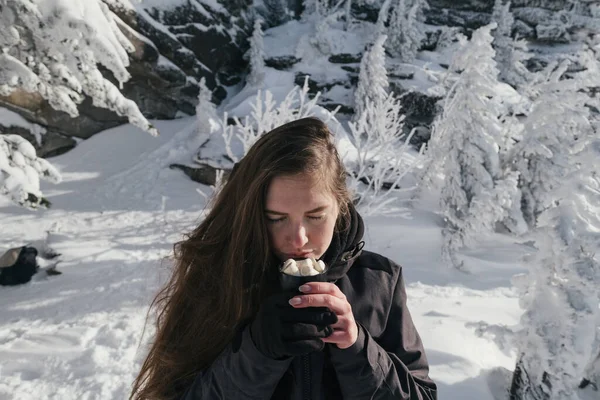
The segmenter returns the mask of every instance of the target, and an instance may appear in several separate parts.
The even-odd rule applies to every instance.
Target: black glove
[[[337,323],[337,315],[325,307],[312,307],[295,309],[287,302],[298,293],[290,292],[285,292],[271,296],[264,301],[250,327],[250,334],[254,343],[261,353],[273,359],[277,359],[306,354],[324,349],[324,344],[321,339],[330,336],[333,330],[329,325]]]

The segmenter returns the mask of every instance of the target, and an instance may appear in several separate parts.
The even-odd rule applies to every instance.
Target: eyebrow
[[[322,211],[328,208],[328,206],[320,206],[318,207],[313,209],[306,212],[306,214],[316,213],[317,212]],[[284,213],[267,209],[265,209],[265,213],[267,213],[277,215],[286,215],[288,214]]]

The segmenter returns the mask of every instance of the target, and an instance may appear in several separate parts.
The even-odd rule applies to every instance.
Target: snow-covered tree
[[[424,37],[424,33],[419,29],[418,14],[428,7],[426,0],[413,0],[411,4],[404,0],[398,0],[393,8],[387,33],[389,38],[386,47],[390,54],[401,59],[404,62],[408,63],[413,62],[415,58],[421,43]]]
[[[263,0],[263,3],[266,10],[266,15],[265,16],[267,20],[271,26],[277,26],[281,24],[289,19],[289,11],[287,7],[287,0]]]
[[[212,92],[207,88],[204,76],[199,83],[199,88],[198,103],[196,107],[196,118],[198,122],[198,131],[200,134],[205,133],[212,133],[218,130],[219,126],[218,122],[219,118],[218,118],[215,104],[212,101]]]
[[[524,217],[530,227],[534,227],[538,216],[546,209],[552,206],[555,200],[555,189],[561,185],[566,177],[569,165],[576,162],[571,154],[573,146],[577,144],[583,134],[591,129],[589,118],[589,108],[585,106],[590,99],[589,95],[582,90],[588,83],[580,79],[561,79],[570,62],[565,60],[558,66],[550,67],[550,74],[546,81],[531,86],[527,91],[537,95],[524,123],[524,136],[520,142],[515,145],[512,151],[512,162],[515,168],[520,174],[520,186],[522,193],[522,209]]]
[[[524,62],[532,56],[528,54],[526,41],[512,38],[512,30],[514,18],[510,10],[510,2],[504,4],[503,0],[495,0],[492,16],[492,21],[496,23],[498,27],[493,31],[494,40],[493,44],[496,51],[496,59],[499,69],[499,76],[500,80],[513,86],[518,87],[528,82],[531,78],[531,74],[527,69]]]
[[[600,194],[600,182],[597,175],[593,176],[576,167],[571,169],[556,192],[556,202],[539,216],[536,228],[536,245],[538,253],[528,264],[530,268],[529,275],[515,277],[514,281],[520,293],[521,305],[525,312],[521,319],[522,330],[519,334],[519,356],[511,388],[511,400],[525,400],[578,399],[577,391],[591,356],[597,356],[596,335],[600,322],[598,302],[600,294],[600,260],[597,255],[600,248],[600,224],[598,199]],[[596,165],[592,160],[582,161],[578,156],[581,166]]]
[[[516,177],[503,170],[500,164],[499,144],[503,142],[503,127],[499,118],[506,110],[497,79],[498,72],[494,58],[495,53],[491,45],[492,41],[491,30],[495,28],[494,23],[474,31],[470,44],[456,54],[451,66],[451,71],[461,71],[443,101],[443,110],[434,123],[429,152],[429,162],[423,175],[423,184],[427,184],[438,171],[445,174],[440,199],[442,211],[449,223],[444,231],[445,242],[442,253],[456,265],[460,267],[453,255],[457,249],[465,245],[465,238],[473,237],[492,227],[506,216],[518,195],[516,187]]]
[[[413,170],[417,162],[421,161],[421,153],[416,157],[407,155],[411,153],[410,141],[412,134],[407,137],[403,136],[404,115],[402,115],[400,101],[391,93],[382,98],[366,99],[363,112],[358,120],[349,123],[351,135],[356,151],[354,159],[346,162],[346,168],[350,174],[349,185],[355,196],[354,202],[363,215],[373,215],[391,212],[397,213],[405,211],[393,204],[396,200],[398,191],[403,191],[399,185],[403,177]]]
[[[40,190],[39,183],[40,178],[56,183],[60,182],[61,177],[58,171],[47,161],[36,156],[36,152],[33,146],[26,140],[20,136],[16,135],[0,135],[0,195],[6,196],[17,204],[33,209],[43,206],[48,206],[51,204],[43,196]]]
[[[359,77],[356,89],[354,95],[354,121],[360,120],[365,109],[367,100],[371,101],[374,104],[381,104],[387,96],[387,92],[389,85],[385,63],[385,52],[384,45],[387,35],[380,35],[375,41],[369,50],[364,53],[361,59]]]
[[[565,80],[568,61],[548,66],[548,75],[529,92],[537,95],[526,121],[524,138],[515,149],[516,164],[521,174],[526,215],[534,231],[537,253],[529,263],[529,274],[515,277],[514,282],[520,294],[522,307],[525,311],[521,321],[518,362],[513,377],[511,396],[516,400],[576,399],[578,385],[594,365],[593,359],[598,353],[598,329],[600,325],[599,301],[600,297],[600,171],[597,161],[600,151],[597,121],[591,116],[590,108],[599,107],[600,103],[587,92],[600,81],[600,68],[592,52],[586,51],[579,55],[579,63],[587,68]]]
[[[250,72],[247,78],[247,82],[251,85],[255,86],[259,86],[263,83],[265,74],[264,65],[265,52],[264,49],[263,33],[261,28],[262,22],[260,19],[256,19],[254,25],[253,34],[250,40],[250,48],[249,52],[250,64]]]
[[[117,18],[101,0],[2,0],[0,4],[0,24],[3,28],[0,34],[0,95],[7,96],[16,90],[39,93],[55,109],[66,112],[73,117],[78,116],[78,105],[88,95],[95,106],[109,109],[122,116],[126,116],[132,124],[155,135],[157,131],[144,117],[135,103],[125,98],[116,86],[101,75],[99,64],[109,70],[120,84],[128,80],[130,75],[126,68],[129,64],[128,53],[135,49],[117,26]]]

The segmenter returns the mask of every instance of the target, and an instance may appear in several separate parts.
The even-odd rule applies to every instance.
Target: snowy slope
[[[168,162],[187,159],[197,147],[193,118],[157,123],[162,136],[154,138],[130,126],[108,130],[82,143],[70,153],[49,160],[62,171],[64,182],[57,186],[46,185],[43,189],[54,205],[52,209],[29,212],[0,199],[0,244],[4,249],[43,238],[45,230],[52,230],[50,244],[63,255],[59,268],[64,274],[56,277],[37,276],[32,283],[18,287],[0,287],[0,399],[125,399],[144,352],[142,332],[149,302],[167,273],[170,247],[198,222],[202,214],[204,199],[196,190],[198,185],[179,172],[164,167]],[[472,323],[515,325],[520,315],[516,296],[510,287],[510,276],[524,269],[517,263],[524,250],[500,235],[465,256],[473,274],[466,275],[443,266],[438,256],[441,243],[440,221],[432,211],[416,210],[411,219],[375,218],[367,219],[366,247],[391,257],[403,265],[408,285],[409,306],[426,347],[431,366],[431,375],[440,386],[440,398],[485,400],[493,398],[487,383],[488,373],[495,367],[513,368],[515,354],[505,354],[490,340],[477,337]],[[146,332],[146,339],[153,332],[150,326]],[[201,187],[206,194],[211,188]]]

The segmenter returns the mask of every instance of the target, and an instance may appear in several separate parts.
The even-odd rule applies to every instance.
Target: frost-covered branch
[[[278,105],[270,90],[259,91],[251,105],[250,115],[241,120],[234,116],[235,126],[228,126],[226,113],[221,124],[222,134],[225,142],[227,155],[235,162],[245,155],[253,144],[265,133],[276,127],[295,120],[316,115],[318,107],[317,103],[320,96],[320,91],[311,99],[309,95],[308,76],[306,76],[303,87],[295,86]],[[242,154],[236,154],[233,147],[234,139],[242,145]],[[334,116],[335,111],[328,114],[330,119]]]

